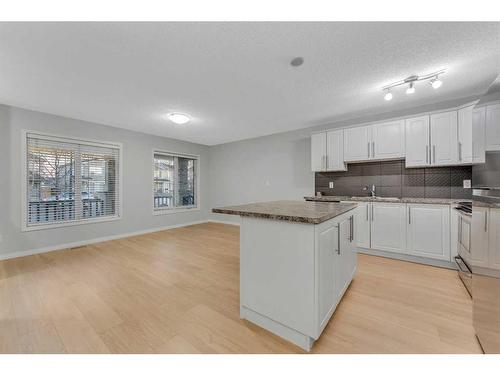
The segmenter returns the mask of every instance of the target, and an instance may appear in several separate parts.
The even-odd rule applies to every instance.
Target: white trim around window
[[[120,220],[122,217],[123,187],[123,144],[114,142],[105,142],[98,140],[84,139],[84,138],[60,135],[28,130],[21,130],[21,208],[22,212],[21,217],[21,229],[23,232],[58,228],[78,225],[99,223]],[[28,139],[29,137],[52,142],[57,142],[75,144],[85,147],[97,147],[116,150],[118,166],[114,173],[118,173],[118,177],[115,181],[116,185],[114,194],[118,202],[115,207],[114,214],[97,217],[87,218],[70,219],[57,221],[36,223],[28,223],[29,218],[28,211]]]
[[[152,173],[151,177],[152,195],[152,209],[153,215],[164,215],[197,211],[199,211],[201,206],[200,199],[200,157],[199,155],[166,151],[156,149],[152,149]],[[195,183],[194,194],[194,198],[195,204],[190,206],[166,207],[159,208],[155,206],[155,186],[157,181],[155,181],[155,155],[161,155],[174,158],[175,161],[178,157],[191,159],[195,160],[194,167],[194,179]],[[178,182],[174,180],[174,191],[178,183]],[[177,165],[176,161],[175,165]]]

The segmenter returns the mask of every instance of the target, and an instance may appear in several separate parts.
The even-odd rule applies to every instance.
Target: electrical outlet
[[[329,183],[329,188],[332,189],[334,188],[334,183],[335,182],[331,181]]]
[[[463,180],[463,188],[471,188],[471,180]]]

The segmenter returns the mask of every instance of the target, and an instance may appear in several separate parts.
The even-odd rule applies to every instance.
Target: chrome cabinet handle
[[[459,157],[459,161],[462,161],[462,143],[460,142],[458,142],[458,149]]]
[[[352,242],[354,238],[354,217],[355,216],[351,215],[350,220],[350,242]]]
[[[370,142],[367,143],[368,155],[368,159],[370,156]]]
[[[372,157],[375,157],[375,143],[373,140],[372,145]]]
[[[458,242],[461,246],[462,243],[461,241],[462,235],[462,222],[463,220],[461,216],[459,216],[459,223],[458,238]]]
[[[369,221],[369,204],[366,204],[366,221]]]
[[[337,227],[338,231],[338,247],[337,252],[340,256],[340,252],[341,236],[341,227],[340,222]]]
[[[328,170],[328,155],[325,155],[325,170]]]
[[[411,224],[411,206],[408,206],[408,207],[409,222],[407,223]]]
[[[374,221],[374,205],[372,204],[371,212],[372,216],[371,214],[372,218],[371,216],[372,221]]]
[[[430,146],[426,145],[426,164],[429,164],[429,147]]]
[[[488,228],[488,212],[486,209],[485,213],[485,217],[484,220],[485,224],[484,227],[484,231],[487,232]]]
[[[437,146],[433,145],[433,162],[435,165],[436,161],[436,147]]]

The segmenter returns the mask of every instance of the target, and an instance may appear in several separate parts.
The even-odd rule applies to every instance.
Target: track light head
[[[438,77],[437,75],[435,78],[431,80],[431,84],[434,89],[437,89],[442,86],[442,82]]]
[[[384,96],[384,98],[387,102],[388,101],[392,100],[393,96],[393,95],[390,91],[389,89]]]
[[[412,81],[409,85],[409,86],[406,91],[407,94],[411,94],[415,93],[415,88],[413,83]]]

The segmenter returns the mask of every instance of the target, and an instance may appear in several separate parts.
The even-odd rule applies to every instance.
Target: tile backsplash
[[[438,198],[471,199],[471,189],[463,189],[463,180],[471,179],[472,167],[468,166],[421,168],[412,168],[408,169],[404,167],[404,160],[392,161],[348,164],[348,171],[342,172],[315,172],[315,192],[319,191],[326,195],[332,195],[363,196],[368,195],[372,184],[376,185],[376,195],[384,197],[417,197]],[[329,182],[333,181],[333,188],[329,188]],[[368,187],[367,191],[362,189]]]

